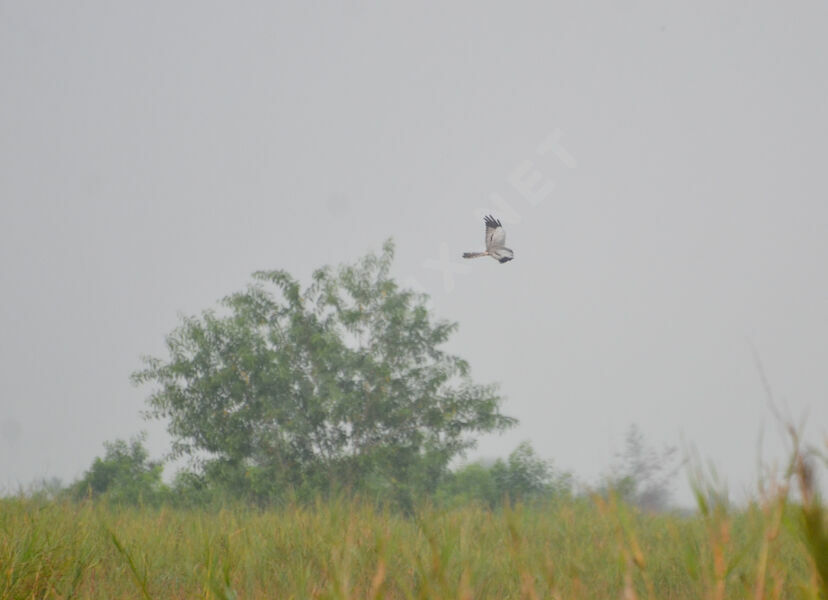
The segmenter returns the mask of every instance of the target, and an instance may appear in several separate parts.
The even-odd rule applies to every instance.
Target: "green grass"
[[[0,499],[0,598],[335,598],[496,598],[820,598],[818,560],[809,527],[825,527],[825,515],[820,508],[821,523],[799,505],[790,504],[784,491],[736,512],[711,504],[699,515],[643,514],[612,499],[584,498],[496,511],[470,507],[447,511],[424,507],[411,518],[356,501],[343,500],[265,510],[236,505],[221,509],[119,508],[102,503],[65,503],[19,498]]]

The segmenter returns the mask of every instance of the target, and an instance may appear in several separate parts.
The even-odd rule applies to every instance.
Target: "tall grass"
[[[334,500],[261,511],[239,504],[220,509],[118,508],[103,504],[42,502],[21,498],[0,501],[0,598],[39,598],[429,598],[825,598],[824,561],[825,512],[811,504],[790,502],[787,490],[782,488],[739,511],[705,501],[698,515],[644,514],[612,498],[584,498],[492,511],[474,506],[444,511],[425,506],[409,518],[356,500]]]
[[[711,599],[828,599],[828,520],[815,483],[817,466],[828,464],[828,456],[803,448],[791,426],[792,456],[786,474],[763,483],[754,502],[735,510],[715,482],[695,470],[696,513],[644,513],[613,496],[571,497],[493,510],[472,504],[452,509],[424,505],[406,515],[357,499],[344,497],[263,510],[238,502],[215,508],[120,507],[104,502],[65,502],[28,497],[0,499],[0,598],[12,600],[38,598],[170,598],[239,599],[243,598],[396,599],[543,599]]]

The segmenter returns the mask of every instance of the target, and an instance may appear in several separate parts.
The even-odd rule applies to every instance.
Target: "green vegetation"
[[[791,465],[783,478],[764,482],[755,500],[742,508],[733,507],[716,481],[693,469],[698,512],[652,511],[632,503],[639,499],[628,491],[645,489],[652,480],[650,468],[623,473],[626,489],[575,494],[568,475],[559,473],[524,443],[505,460],[465,465],[446,476],[431,498],[404,511],[394,499],[383,501],[346,493],[309,500],[297,495],[264,508],[239,499],[224,499],[194,488],[186,475],[167,487],[157,481],[157,465],[149,461],[139,439],[107,445],[106,458],[96,460],[83,479],[52,500],[41,494],[0,499],[0,598],[324,598],[329,599],[408,598],[620,598],[631,599],[828,598],[828,518],[814,483],[817,471],[827,459],[814,449],[801,449],[794,431]],[[640,442],[622,456],[624,465],[649,455]]]
[[[825,522],[811,524],[803,518],[803,507],[788,502],[786,492],[782,491],[737,512],[714,504],[696,516],[641,512],[614,498],[571,498],[490,510],[473,503],[453,510],[422,506],[409,516],[354,499],[331,499],[311,505],[290,504],[261,511],[241,502],[217,510],[125,507],[91,501],[45,503],[23,498],[0,499],[0,597],[5,598],[454,598],[820,598],[819,583],[809,527],[820,527],[824,544]]]
[[[572,477],[567,473],[561,473],[555,470],[551,462],[539,458],[529,442],[524,442],[510,454],[507,460],[499,459],[489,466],[481,462],[464,465],[448,474],[437,489],[433,500],[438,506],[449,507],[461,507],[470,503],[476,503],[491,508],[497,507],[507,502],[538,502],[568,498],[572,495]]]
[[[82,478],[67,488],[54,484],[33,489],[29,496],[40,499],[94,499],[114,506],[175,507],[216,507],[244,500],[228,493],[225,487],[206,485],[204,479],[189,471],[180,472],[170,485],[162,482],[162,464],[157,461],[150,461],[141,436],[128,442],[121,440],[105,443],[105,458],[96,458]],[[430,495],[420,495],[420,502],[427,501],[439,507],[460,507],[472,502],[492,509],[508,502],[535,502],[570,497],[573,492],[571,475],[556,471],[551,462],[539,458],[529,442],[524,442],[504,460],[499,459],[490,465],[479,462],[466,464],[444,474]],[[271,506],[293,501],[314,502],[322,498],[322,494],[309,500],[305,495],[286,490]],[[373,495],[371,501],[406,509],[392,497]],[[353,494],[352,489],[342,493]]]
[[[308,498],[345,489],[388,499],[410,508],[418,497],[433,492],[447,472],[450,461],[475,444],[475,434],[503,430],[516,422],[498,411],[502,400],[494,386],[473,383],[467,362],[441,349],[457,324],[433,319],[425,307],[426,297],[401,288],[389,275],[394,249],[389,240],[380,256],[369,255],[353,265],[315,270],[311,285],[304,289],[285,271],[258,272],[252,286],[223,300],[221,314],[208,310],[198,318],[187,318],[167,339],[168,359],[145,358],[145,368],[133,375],[135,382],[154,386],[148,401],[153,416],[167,420],[175,454],[199,457],[201,467],[194,474],[196,485],[265,505],[292,493]]]
[[[128,443],[122,440],[104,443],[106,452],[104,458],[96,458],[91,467],[82,478],[73,484],[67,492],[76,499],[87,497],[97,498],[103,495],[111,502],[118,504],[126,503],[141,504],[155,504],[164,500],[166,489],[162,482],[163,464],[159,461],[149,461],[149,455],[143,444],[143,435],[133,439]]]
[[[783,479],[765,482],[753,503],[736,510],[719,487],[694,470],[697,513],[669,511],[670,481],[675,474],[674,449],[653,450],[634,427],[611,473],[593,494],[576,490],[572,479],[523,443],[505,459],[448,467],[475,442],[474,434],[505,429],[516,422],[498,411],[502,400],[494,386],[473,383],[466,362],[439,349],[457,325],[431,319],[420,296],[398,287],[388,274],[394,249],[388,243],[380,257],[369,255],[354,266],[317,270],[308,289],[282,271],[257,273],[255,285],[224,300],[222,310],[187,319],[167,339],[168,359],[148,358],[134,380],[154,386],[148,401],[153,416],[168,419],[175,455],[192,457],[192,467],[164,484],[161,462],[150,460],[141,437],[110,442],[81,479],[65,489],[50,481],[28,495],[0,499],[0,599],[114,598],[475,599],[595,598],[654,599],[801,598],[828,600],[828,524],[814,478],[825,457],[813,449],[802,449],[794,428],[791,466]]]

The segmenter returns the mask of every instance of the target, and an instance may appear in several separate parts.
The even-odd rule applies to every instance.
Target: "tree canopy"
[[[106,452],[104,458],[97,457],[83,476],[68,489],[71,495],[78,498],[105,496],[112,502],[133,504],[141,502],[152,503],[160,499],[165,490],[161,478],[163,466],[160,462],[149,460],[149,455],[143,444],[145,436],[140,435],[133,438],[128,442],[120,439],[104,443]]]
[[[442,483],[436,494],[437,503],[452,506],[464,505],[469,502],[475,502],[493,508],[506,501],[523,503],[559,497],[571,496],[573,483],[571,474],[557,470],[551,461],[540,458],[530,443],[525,440],[505,460],[499,459],[490,464],[480,461],[461,466],[455,470]]]
[[[152,384],[148,416],[167,419],[175,455],[190,455],[200,460],[202,476],[229,483],[258,496],[271,496],[289,488],[318,491],[334,485],[379,492],[433,491],[452,459],[475,444],[475,434],[505,429],[516,421],[500,413],[501,398],[495,386],[473,383],[467,362],[441,348],[456,329],[456,323],[434,319],[425,306],[426,296],[400,287],[390,274],[394,250],[389,240],[380,255],[369,254],[355,264],[316,270],[308,287],[283,270],[257,272],[247,289],[224,298],[219,309],[188,317],[166,338],[167,358],[147,357],[143,369],[133,373],[134,382]]]

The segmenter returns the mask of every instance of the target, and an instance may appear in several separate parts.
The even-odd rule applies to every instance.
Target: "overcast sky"
[[[436,313],[461,325],[448,347],[470,361],[476,381],[501,383],[505,411],[521,423],[505,435],[485,437],[469,458],[504,456],[523,440],[586,481],[605,472],[632,422],[653,442],[692,446],[715,463],[735,493],[753,485],[758,459],[779,460],[782,446],[751,351],[755,346],[779,404],[798,419],[807,415],[808,438],[821,443],[828,427],[828,2],[698,2],[679,7],[655,2],[423,3],[139,2],[0,2],[0,489],[13,490],[43,476],[74,480],[103,452],[102,442],[147,430],[154,457],[169,449],[163,424],[140,417],[148,390],[132,388],[128,378],[146,354],[163,355],[163,340],[183,314],[196,314],[247,283],[253,270],[284,268],[304,279],[322,264],[353,261],[392,236],[397,244],[396,276],[431,295]],[[503,266],[487,258],[463,262],[461,252],[483,248],[483,210],[501,217],[516,258]]]

